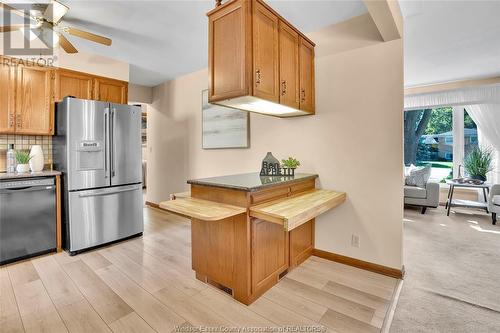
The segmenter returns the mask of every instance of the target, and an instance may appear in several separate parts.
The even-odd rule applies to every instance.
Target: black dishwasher
[[[56,250],[56,200],[54,178],[25,178],[0,182],[0,265]]]

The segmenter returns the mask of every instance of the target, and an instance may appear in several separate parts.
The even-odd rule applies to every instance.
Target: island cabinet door
[[[314,248],[315,219],[309,221],[290,231],[289,235],[290,249],[290,267],[295,267],[299,265],[309,257],[311,256]]]
[[[251,221],[252,237],[252,294],[259,294],[268,289],[278,281],[279,275],[289,267],[289,251],[288,234],[281,225],[254,218]]]

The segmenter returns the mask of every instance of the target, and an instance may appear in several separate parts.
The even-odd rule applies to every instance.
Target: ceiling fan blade
[[[58,32],[59,40],[59,44],[66,52],[71,54],[78,53],[78,51],[73,45],[66,37],[59,33]]]
[[[16,9],[4,3],[0,2],[0,7],[2,10],[10,12],[21,17],[26,18],[33,20],[33,18],[27,13],[25,11]]]
[[[69,27],[63,29],[68,33],[72,35],[92,41],[98,43],[108,46],[112,45],[112,40],[108,38],[84,31],[75,28]]]
[[[24,28],[24,25],[20,24],[14,24],[16,25],[0,26],[0,33],[5,32],[15,31],[20,30]]]
[[[57,24],[69,10],[69,7],[55,0],[52,0],[52,1],[47,7],[43,15],[46,20],[52,23]]]

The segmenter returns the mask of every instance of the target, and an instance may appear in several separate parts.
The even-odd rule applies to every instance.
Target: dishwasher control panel
[[[11,189],[28,187],[41,186],[50,186],[54,185],[54,179],[52,178],[32,178],[30,179],[24,179],[14,180],[4,181],[0,182],[0,189]]]

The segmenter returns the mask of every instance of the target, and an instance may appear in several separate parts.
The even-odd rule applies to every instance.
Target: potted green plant
[[[294,174],[295,169],[299,166],[300,166],[300,161],[292,157],[287,158],[289,159],[282,159],[282,168],[285,169],[285,175],[288,175],[293,176]]]
[[[472,179],[483,181],[483,182],[487,180],[486,176],[488,172],[492,171],[492,167],[493,153],[491,148],[484,148],[476,147],[467,155],[464,161],[464,167],[466,171]]]
[[[30,168],[29,167],[29,162],[31,158],[29,152],[27,151],[20,150],[16,151],[16,163],[17,161],[16,171],[19,173],[25,173],[29,172]]]

